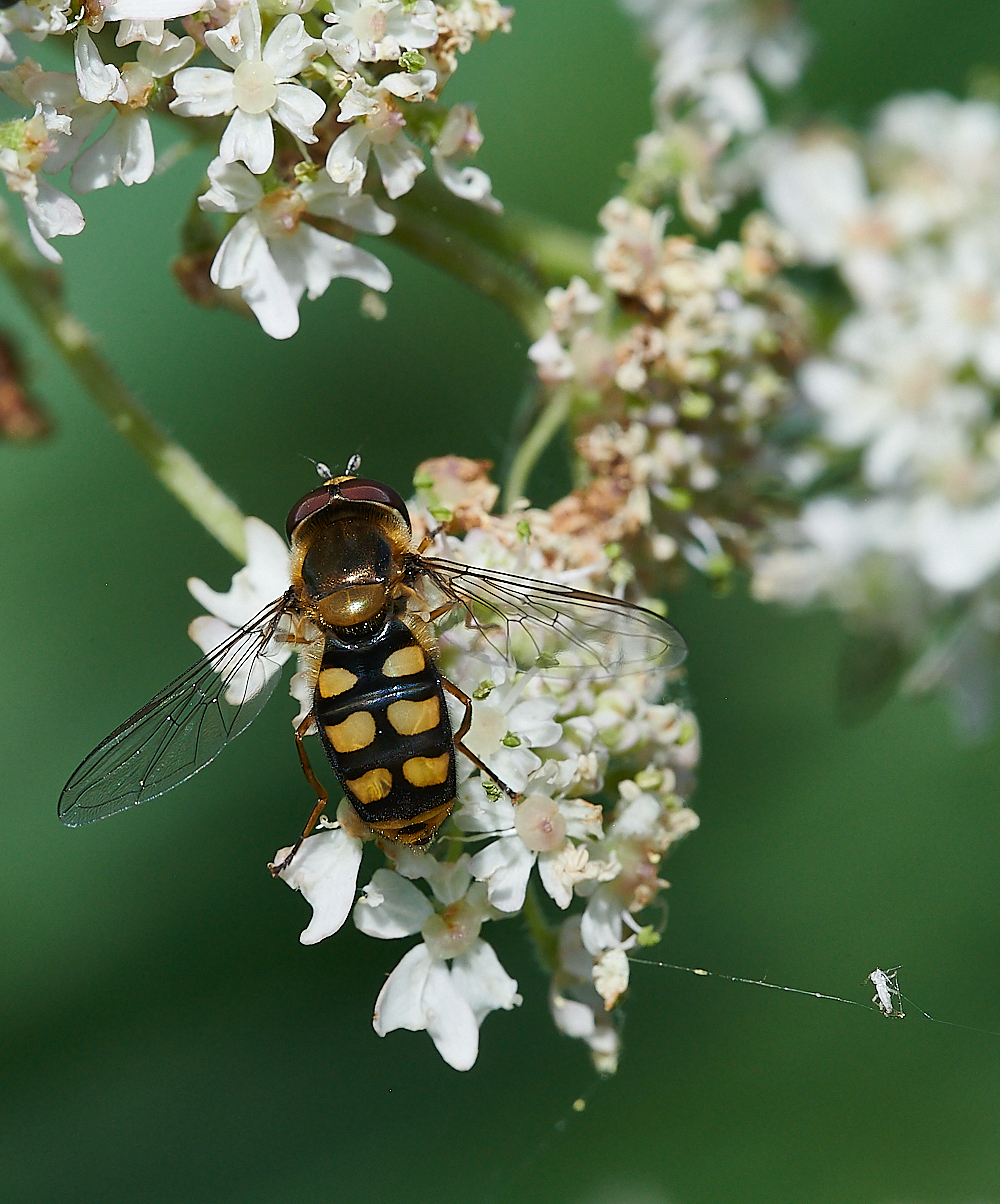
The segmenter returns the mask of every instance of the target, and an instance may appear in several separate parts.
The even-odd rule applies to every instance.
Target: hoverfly
[[[323,483],[293,505],[285,526],[291,546],[291,588],[174,681],[109,736],[79,765],[60,796],[59,817],[70,827],[104,818],[170,791],[210,763],[261,711],[280,675],[274,652],[289,643],[306,645],[314,705],[295,733],[300,762],[318,801],[295,846],[275,874],[287,866],[322,814],[329,796],[311,767],[303,738],[314,726],[344,793],[364,823],[385,838],[418,848],[426,847],[455,805],[457,749],[517,802],[517,797],[463,742],[472,722],[472,700],[438,671],[433,627],[461,620],[514,668],[613,676],[623,671],[677,666],[687,652],[681,635],[656,613],[625,601],[490,569],[424,555],[440,531],[430,533],[415,547],[406,503],[389,485],[359,476],[360,456],[353,456],[342,477],[317,464]],[[455,732],[445,702],[446,690],[466,708]]]

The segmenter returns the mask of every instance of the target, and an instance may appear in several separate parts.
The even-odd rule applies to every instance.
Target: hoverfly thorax
[[[411,539],[408,516],[401,498],[386,485],[357,478],[338,478],[302,498],[289,514],[288,527],[292,545],[292,584],[303,612],[324,628],[334,628],[349,637],[353,628],[366,635],[386,617],[393,599],[392,585],[399,578],[401,557],[409,551]]]

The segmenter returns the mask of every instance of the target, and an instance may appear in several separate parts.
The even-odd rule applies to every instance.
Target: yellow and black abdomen
[[[314,696],[314,713],[322,742],[344,790],[363,821],[388,838],[417,846],[425,845],[453,808],[456,790],[452,730],[439,675],[430,657],[403,623],[394,617],[375,640],[352,647],[333,636],[327,638]]]

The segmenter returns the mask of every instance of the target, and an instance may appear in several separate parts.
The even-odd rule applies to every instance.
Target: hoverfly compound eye
[[[330,488],[324,487],[313,491],[303,497],[289,512],[286,523],[286,533],[290,540],[295,530],[303,521],[323,508],[330,502],[332,494]]]
[[[355,478],[342,482],[338,488],[339,495],[349,501],[373,502],[387,506],[397,511],[406,523],[407,529],[411,528],[410,520],[406,504],[400,495],[388,485],[371,479],[361,478]]]

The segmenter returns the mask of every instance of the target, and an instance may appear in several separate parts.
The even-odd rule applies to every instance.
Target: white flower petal
[[[475,1015],[471,1006],[453,984],[452,976],[445,962],[435,960],[430,967],[421,999],[425,1017],[425,1026],[443,1060],[455,1069],[462,1071],[470,1069],[474,1064],[478,1055],[479,1032]]]
[[[183,68],[196,51],[197,45],[191,36],[178,37],[169,32],[165,32],[161,41],[156,46],[144,43],[138,47],[137,58],[139,63],[144,66],[157,78],[163,78]]]
[[[473,1010],[477,1023],[481,1025],[487,1014],[493,1010],[509,1010],[523,1002],[517,991],[517,982],[506,973],[491,945],[478,938],[469,952],[454,959],[452,963],[451,976],[452,985],[465,999]]]
[[[274,153],[274,135],[270,115],[266,113],[251,114],[236,108],[220,141],[219,155],[226,163],[242,160],[255,175],[263,174],[272,164]]]
[[[56,135],[56,150],[46,158],[43,169],[46,174],[56,174],[65,168],[80,152],[86,142],[112,109],[109,103],[94,105],[84,102],[80,102],[72,107],[72,127],[69,135]],[[74,93],[76,88],[74,78]]]
[[[210,181],[210,189],[198,198],[198,204],[204,211],[238,213],[250,209],[262,199],[264,194],[259,180],[241,163],[226,163],[217,156],[209,165],[207,171]]]
[[[347,185],[351,196],[360,191],[366,173],[371,144],[363,124],[357,124],[348,129],[334,141],[328,153],[325,166],[327,172],[333,182]]]
[[[492,183],[488,174],[477,167],[468,165],[460,169],[444,156],[434,154],[433,158],[436,171],[442,182],[454,195],[477,204],[490,211],[498,214],[503,212],[503,204],[492,196]]]
[[[304,286],[311,300],[321,296],[333,279],[343,277],[357,280],[378,291],[388,291],[392,282],[391,274],[381,261],[362,249],[303,224],[293,236],[274,241],[271,245],[272,254],[293,293],[300,297]]]
[[[313,181],[299,185],[299,191],[306,203],[308,211],[318,216],[331,217],[362,232],[386,236],[395,228],[395,218],[378,207],[372,198],[366,195],[350,196],[345,185],[335,184],[325,174]]]
[[[312,61],[324,53],[324,45],[320,40],[312,38],[306,31],[302,18],[297,15],[288,15],[278,22],[269,37],[263,49],[262,60],[271,67],[277,80],[288,80],[296,76]]]
[[[400,133],[389,143],[375,145],[373,149],[388,196],[392,199],[396,199],[411,190],[418,175],[424,171],[426,166],[422,154],[404,134]]]
[[[357,40],[350,42],[339,39],[337,35],[337,30],[343,27],[335,26],[334,28],[325,30],[322,39],[327,50],[333,59],[342,70],[348,73],[353,73],[359,60],[359,45]]]
[[[214,615],[235,627],[243,626],[272,601],[280,597],[290,586],[290,556],[288,548],[282,536],[259,518],[251,516],[244,519],[244,534],[247,550],[247,564],[234,574],[228,593],[217,593],[198,578],[190,578],[187,584],[193,597]]]
[[[527,849],[518,836],[499,838],[480,851],[470,861],[470,870],[477,880],[486,881],[489,902],[500,911],[517,912],[523,906],[531,870],[537,855]]]
[[[106,134],[85,150],[75,163],[71,177],[72,188],[83,193],[109,186],[119,179],[127,186],[147,181],[152,174],[155,161],[155,154],[149,118],[143,110],[135,110],[117,114]]]
[[[162,42],[165,36],[164,24],[162,20],[122,20],[119,25],[115,40],[117,46],[122,47],[137,42],[148,45],[159,46]]]
[[[581,920],[580,934],[583,945],[596,958],[606,950],[620,945],[622,940],[621,901],[616,892],[609,886],[599,887],[589,899],[587,907]]]
[[[272,338],[281,339],[292,337],[300,327],[297,305],[301,293],[290,287],[271,254],[266,240],[262,236],[253,242],[246,260],[246,278],[241,287],[242,296],[257,318],[263,330]]]
[[[379,994],[374,1008],[373,1027],[380,1037],[399,1028],[415,1031],[425,1029],[426,1023],[422,1000],[424,990],[433,960],[425,944],[421,943],[406,953],[388,977]]]
[[[216,30],[208,30],[205,35],[205,43],[215,56],[229,67],[234,69],[243,61],[259,57],[260,45],[260,32],[251,5],[245,3],[226,25]]]
[[[37,195],[29,207],[26,197],[25,204],[42,237],[46,239],[61,235],[65,236],[76,235],[83,230],[85,223],[82,211],[77,203],[65,194],[52,186],[42,179],[37,180]]]
[[[111,3],[105,4],[102,13],[105,21],[164,21],[191,15],[204,7],[204,0],[111,0]]]
[[[282,83],[277,86],[277,99],[271,110],[274,119],[305,143],[313,143],[317,140],[312,128],[322,117],[326,110],[326,103],[316,92],[297,84]]]
[[[412,74],[406,73],[394,73],[386,76],[381,79],[378,86],[398,97],[413,102],[423,101],[437,84],[437,73],[429,68]]]
[[[77,83],[81,97],[85,100],[94,103],[102,103],[109,100],[125,103],[128,99],[128,90],[117,68],[104,63],[86,27],[79,29],[74,48]]]
[[[384,939],[397,939],[419,932],[426,919],[433,913],[433,907],[427,897],[414,885],[394,872],[384,868],[376,871],[363,897],[357,903],[353,912],[355,925],[367,935]]]
[[[27,218],[28,230],[33,244],[40,254],[48,261],[54,264],[62,264],[63,260],[61,255],[48,243],[39,230],[29,211]]]
[[[233,74],[213,68],[189,67],[178,71],[173,78],[173,86],[178,96],[168,105],[171,111],[185,117],[214,116],[230,112],[235,108],[233,89]]]
[[[301,892],[314,911],[308,927],[300,934],[300,942],[307,945],[315,944],[336,932],[343,926],[355,897],[357,879],[362,857],[363,844],[361,840],[347,835],[341,828],[330,829],[306,839],[291,864],[279,876],[293,888]],[[290,850],[286,849],[276,853],[275,864],[279,863]]]

